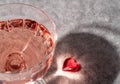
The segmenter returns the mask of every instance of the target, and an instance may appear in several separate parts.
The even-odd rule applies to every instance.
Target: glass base
[[[35,81],[24,83],[27,84],[46,84],[46,82],[42,79],[38,79]]]

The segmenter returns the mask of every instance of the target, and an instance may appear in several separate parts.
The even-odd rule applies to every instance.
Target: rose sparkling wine
[[[50,33],[44,25],[40,24],[33,20],[29,19],[10,19],[12,20],[0,21],[0,72],[5,73],[18,73],[28,69],[33,69],[31,68],[39,64],[43,65],[45,66],[40,68],[43,68],[35,74],[33,75],[32,79],[36,79],[38,77],[42,76],[47,70],[50,65],[53,55],[52,56],[51,52],[53,49],[54,43],[53,38],[52,38]],[[43,62],[45,60],[45,56],[48,55],[49,55],[47,61]]]
[[[48,16],[46,12],[45,12],[39,8],[29,4],[15,3],[10,3],[8,4],[0,4],[0,84],[46,84],[43,78],[43,77],[48,70],[49,66],[50,67],[53,57],[55,48],[56,36],[56,28],[54,23],[52,19]]]

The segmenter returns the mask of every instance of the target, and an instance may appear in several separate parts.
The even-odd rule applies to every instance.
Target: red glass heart
[[[81,66],[80,65],[74,58],[70,57],[71,58],[67,58],[64,62],[62,69],[64,71],[76,72],[80,70]]]

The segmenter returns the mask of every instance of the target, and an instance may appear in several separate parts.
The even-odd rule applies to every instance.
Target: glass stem
[[[45,84],[47,83],[43,80],[45,79],[37,79],[35,82],[35,84]]]

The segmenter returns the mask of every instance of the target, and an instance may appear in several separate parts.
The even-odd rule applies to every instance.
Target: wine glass
[[[45,82],[42,78],[47,71],[50,66],[53,56],[54,52],[56,37],[55,25],[53,21],[49,18],[47,14],[39,8],[33,6],[28,4],[16,3],[10,3],[8,4],[1,4],[0,7],[0,79],[2,84],[45,84]]]

